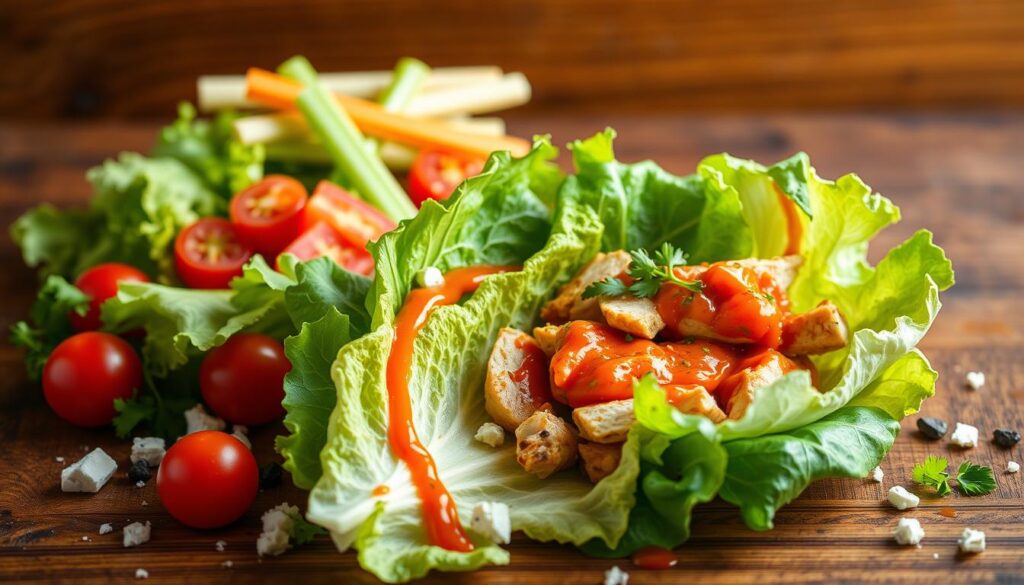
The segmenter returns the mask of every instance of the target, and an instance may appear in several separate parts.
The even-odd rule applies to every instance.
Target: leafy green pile
[[[482,541],[472,553],[456,553],[428,545],[407,471],[392,455],[387,444],[385,367],[396,313],[420,270],[490,263],[523,265],[522,271],[491,277],[462,304],[438,308],[417,338],[410,382],[417,432],[434,457],[465,522],[475,501],[502,501],[510,505],[513,527],[538,540],[577,544],[590,554],[619,557],[646,545],[676,546],[688,537],[691,508],[718,495],[737,506],[750,528],[770,529],[775,512],[818,478],[866,476],[890,448],[903,418],[934,392],[935,373],[916,347],[939,310],[938,292],[953,285],[951,264],[923,230],[895,248],[874,268],[866,261],[867,242],[881,229],[899,219],[898,209],[851,174],[835,182],[819,179],[803,154],[769,167],[719,154],[704,160],[694,175],[677,178],[651,162],[625,165],[614,160],[611,131],[571,145],[577,173],[563,179],[549,162],[555,150],[544,140],[523,160],[495,153],[481,176],[467,181],[447,204],[427,203],[419,214],[373,246],[378,273],[368,291],[355,290],[325,313],[312,312],[287,349],[294,368],[286,384],[289,435],[277,441],[297,485],[311,489],[309,519],[328,528],[340,549],[357,548],[361,564],[386,582],[406,581],[432,570],[469,570],[488,563],[507,563],[507,552]],[[789,292],[796,311],[805,311],[827,297],[842,309],[853,331],[849,348],[814,358],[821,374],[820,391],[812,387],[807,372],[794,372],[759,392],[743,418],[716,426],[705,418],[678,413],[651,378],[638,382],[634,391],[638,423],[630,433],[618,471],[595,486],[571,472],[538,481],[516,465],[513,444],[495,450],[472,439],[478,425],[487,420],[481,397],[486,361],[499,328],[534,326],[538,309],[597,250],[677,248],[687,251],[691,262],[781,254],[787,243],[776,185],[802,209],[804,266]]]

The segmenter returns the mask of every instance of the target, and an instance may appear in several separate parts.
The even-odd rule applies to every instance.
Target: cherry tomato
[[[131,282],[149,282],[147,275],[139,270],[129,265],[118,263],[106,263],[92,267],[81,274],[75,282],[75,286],[90,298],[88,312],[83,316],[74,311],[68,315],[73,328],[77,331],[90,331],[99,329],[102,325],[100,317],[100,306],[107,300],[116,295],[118,283],[126,281]]]
[[[353,272],[365,275],[373,274],[374,264],[373,259],[365,249],[355,247],[342,240],[335,230],[325,222],[320,222],[309,229],[287,247],[281,254],[291,253],[304,261],[323,256],[328,256],[341,266]]]
[[[306,216],[307,228],[321,221],[325,222],[333,228],[343,240],[360,249],[364,249],[368,241],[375,241],[383,234],[396,228],[397,224],[373,206],[361,200],[330,181],[321,181],[317,186],[307,208]]]
[[[283,347],[279,342],[265,335],[253,334],[239,334],[232,337],[224,344],[210,351],[204,359],[200,369],[200,386],[204,400],[218,416],[234,424],[255,425],[272,422],[285,414],[281,403],[284,398],[283,381],[285,375],[292,367],[285,355]]]
[[[111,334],[99,332],[83,332],[70,337],[57,346],[46,361],[43,372],[42,385],[46,401],[57,415],[75,425],[86,427],[95,427],[109,424],[116,414],[113,401],[118,398],[127,399],[131,397],[134,390],[142,386],[143,378],[142,364],[132,347],[125,341]]]
[[[252,505],[258,490],[258,469],[254,456],[238,439],[220,431],[201,431],[184,436],[168,449],[157,473],[157,490],[163,506],[171,516],[189,527],[204,529],[221,527],[238,519]]]
[[[409,196],[418,207],[427,199],[444,200],[451,196],[458,185],[467,178],[477,175],[482,171],[485,161],[481,159],[467,158],[435,150],[423,150],[417,156],[409,172]]]
[[[300,234],[303,220],[303,211],[307,202],[307,193],[305,187],[293,178],[281,175],[270,175],[259,182],[236,194],[230,203],[230,216],[239,240],[250,247],[253,251],[273,257]]]
[[[214,289],[227,288],[231,279],[242,274],[242,267],[251,256],[251,251],[239,241],[233,225],[226,219],[209,217],[201,219],[182,230],[178,235],[175,244],[175,258],[178,275],[185,284],[192,288]]]

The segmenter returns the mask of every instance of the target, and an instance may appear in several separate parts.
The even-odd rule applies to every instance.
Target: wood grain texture
[[[523,115],[511,119],[512,129],[522,135],[550,131],[558,144],[613,124],[619,131],[618,152],[623,160],[655,159],[674,172],[690,172],[703,155],[723,150],[769,162],[805,149],[820,173],[831,178],[852,170],[903,208],[904,222],[880,235],[873,256],[922,227],[931,228],[954,261],[959,282],[943,299],[945,307],[922,346],[940,374],[938,395],[927,402],[922,413],[977,425],[986,439],[997,426],[1024,429],[1024,317],[1019,300],[1024,288],[1024,171],[1019,148],[1024,142],[1024,114],[979,116],[717,116],[698,118],[673,116],[575,117]],[[1024,476],[1001,474],[1007,460],[1024,461],[1022,446],[1003,451],[986,442],[968,452],[921,440],[910,418],[885,463],[885,486],[865,480],[819,481],[778,514],[774,531],[761,533],[746,530],[734,508],[719,501],[696,508],[693,539],[680,550],[680,565],[668,572],[644,572],[618,562],[631,573],[631,584],[708,583],[792,584],[797,583],[1024,583]],[[261,493],[251,512],[227,529],[198,532],[182,527],[162,513],[153,485],[137,489],[124,477],[129,446],[106,431],[77,431],[58,421],[40,402],[37,390],[23,380],[19,353],[0,345],[0,393],[11,403],[0,414],[0,581],[129,582],[141,566],[158,582],[218,583],[229,582],[373,583],[375,579],[358,570],[354,554],[337,554],[326,538],[275,559],[257,560],[254,547],[262,511],[280,502],[303,503],[302,492],[287,486]],[[88,197],[83,170],[122,149],[146,149],[154,137],[153,124],[96,125],[0,124],[0,222],[6,224],[33,202],[48,200],[69,206]],[[922,549],[897,547],[890,536],[899,514],[884,502],[884,490],[895,482],[910,486],[911,466],[928,454],[947,455],[954,465],[966,458],[995,467],[999,491],[980,498],[923,498],[921,509],[905,514],[920,519],[927,533]],[[546,584],[599,584],[612,562],[589,559],[568,547],[536,544],[518,537],[511,547],[512,565],[465,575],[433,575],[429,583]],[[83,446],[102,446],[122,464],[120,473],[97,495],[60,494],[58,455],[72,460],[83,455]],[[34,288],[33,276],[21,266],[11,243],[0,241],[0,328],[23,316]],[[136,549],[122,549],[119,529],[131,519],[153,522],[153,541]],[[967,557],[956,553],[956,538],[965,525],[986,530],[989,544],[985,554]],[[272,460],[273,427],[254,433],[258,461]],[[963,372],[976,369],[987,372],[988,384],[978,393],[962,388]],[[116,533],[100,536],[96,532],[102,522],[113,522]],[[946,506],[958,511],[956,519],[938,514]],[[218,538],[229,542],[225,553],[214,550]]]
[[[1022,106],[1024,100],[1024,6],[1018,0],[778,0],[722,0],[714,3],[695,0],[496,0],[484,3],[467,0],[345,0],[206,0],[198,3],[167,0],[6,0],[0,18],[0,58],[6,69],[0,84],[0,116],[17,117],[164,115],[180,100],[194,95],[195,76],[205,73],[238,73],[253,65],[272,68],[295,52],[305,54],[322,70],[389,69],[400,56],[414,55],[434,65],[496,64],[526,73],[537,88],[533,110],[600,111],[612,108],[628,111],[718,111],[808,108],[823,109],[906,106]]]

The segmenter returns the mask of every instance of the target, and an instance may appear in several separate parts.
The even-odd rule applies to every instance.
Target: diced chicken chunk
[[[542,350],[549,358],[555,354],[564,340],[567,329],[561,325],[553,325],[549,324],[542,327],[535,327],[533,331],[533,335],[537,343]]]
[[[635,421],[632,398],[596,404],[578,408],[573,411],[573,419],[580,431],[581,437],[589,441],[606,444],[623,442]]]
[[[815,308],[805,313],[789,317],[784,323],[782,352],[791,355],[813,355],[827,353],[845,347],[848,342],[848,327],[838,308],[829,301],[824,301]]]
[[[598,281],[617,276],[626,270],[631,260],[629,254],[620,250],[614,252],[598,254],[568,283],[560,288],[558,296],[547,304],[541,311],[541,317],[550,323],[560,323],[572,319],[601,320],[601,315],[597,298],[582,299],[582,295],[586,288]]]
[[[605,321],[609,326],[629,334],[646,339],[653,339],[666,326],[652,299],[627,296],[611,298],[600,298],[599,307]]]
[[[485,409],[495,422],[508,431],[515,431],[520,424],[536,411],[539,405],[535,403],[529,384],[546,383],[547,380],[518,379],[516,375],[531,351],[537,352],[541,351],[536,341],[526,333],[510,328],[503,328],[499,334],[489,359],[485,387]]]
[[[739,265],[753,270],[757,273],[769,274],[781,290],[787,290],[795,278],[804,258],[798,255],[776,256],[768,259],[760,258],[750,258],[734,261]]]
[[[580,442],[578,448],[584,471],[592,483],[597,483],[602,479],[613,473],[618,466],[621,458],[622,448],[622,443],[607,444]]]
[[[709,418],[712,422],[717,423],[724,421],[727,417],[707,390],[700,386],[675,386],[671,388],[670,403],[679,411],[688,414],[697,414]]]
[[[577,441],[574,431],[564,420],[547,411],[539,410],[526,419],[515,431],[516,439],[517,461],[527,472],[543,479],[558,471],[568,468],[575,463],[577,455]]]
[[[741,377],[735,391],[729,401],[727,407],[729,419],[735,420],[741,418],[753,400],[753,395],[756,390],[768,386],[785,375],[779,360],[769,360],[757,366],[741,371],[737,375]]]

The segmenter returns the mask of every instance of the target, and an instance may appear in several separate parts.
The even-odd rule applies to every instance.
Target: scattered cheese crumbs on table
[[[57,456],[56,458],[55,456],[55,461],[59,463],[63,463],[65,462],[65,458],[61,456]]]
[[[1020,471],[1020,464],[1014,461],[1008,461],[1006,467],[1006,472],[1012,474],[1016,473]]]
[[[148,502],[144,500],[141,502],[141,506],[148,506]]]
[[[81,539],[82,541],[86,541],[86,542],[90,541],[90,540],[89,536],[82,536]]]
[[[262,522],[262,532],[257,540],[257,551],[259,556],[278,556],[289,548],[289,538],[294,526],[294,518],[299,516],[299,509],[284,502],[264,513],[261,518]]]
[[[893,533],[894,538],[899,545],[918,545],[926,534],[919,521],[914,518],[900,518],[896,527]]]
[[[210,430],[223,431],[226,427],[225,421],[212,415],[207,414],[202,404],[198,404],[184,412],[187,427],[186,434],[190,434],[201,431]]]
[[[477,430],[474,439],[495,448],[504,445],[505,433],[502,427],[492,422],[485,422]]]
[[[141,488],[145,487],[146,483],[146,482],[140,480],[135,483],[135,485],[137,488]]]
[[[219,540],[215,542],[215,547],[218,552],[224,552],[227,544],[227,542],[223,540]]]
[[[921,498],[911,493],[901,486],[893,486],[888,492],[887,498],[891,505],[899,510],[904,510],[910,508],[914,508],[918,506]]]
[[[233,425],[232,430],[232,436],[239,440],[245,447],[251,451],[252,449],[251,441],[249,439],[247,435],[248,430],[246,426],[240,425]]]
[[[934,558],[932,559],[938,560],[940,557],[939,553],[933,553],[932,557]]]
[[[511,539],[511,527],[509,509],[506,504],[497,502],[478,502],[472,509],[471,529],[479,535],[497,544],[509,544]]]
[[[965,528],[958,542],[960,550],[966,553],[979,553],[984,552],[986,548],[985,533],[982,531],[969,528]]]
[[[83,492],[96,493],[106,484],[117,468],[116,462],[106,453],[102,449],[97,448],[78,461],[63,469],[61,473],[61,489],[65,492]]]
[[[950,438],[952,443],[964,448],[972,448],[978,445],[979,432],[976,427],[958,422],[957,421],[955,429]]]
[[[166,444],[164,439],[156,437],[134,437],[130,459],[133,464],[139,461],[144,461],[151,467],[159,467],[166,452],[165,450]]]
[[[123,529],[123,545],[125,548],[138,546],[149,541],[151,536],[151,523],[147,521],[146,523],[136,522],[126,525]]]
[[[221,566],[225,568],[232,568],[233,566],[233,561],[229,560],[228,560],[221,562]]]
[[[874,482],[883,483],[884,473],[880,466],[876,466],[871,473],[871,478]]]
[[[105,523],[100,525],[98,533],[101,535],[109,534],[109,533],[113,532],[113,526],[109,523]]]
[[[978,390],[985,385],[985,373],[978,371],[970,371],[965,374],[965,383],[967,387],[972,390]]]
[[[149,575],[148,571],[142,568],[138,568],[135,572],[135,579],[148,579]]]
[[[430,288],[442,286],[445,284],[444,274],[437,268],[433,266],[428,266],[418,273],[417,272],[416,278],[417,284],[422,288]]]
[[[614,566],[605,572],[604,585],[627,585],[629,580],[629,574],[621,569],[617,566]]]

